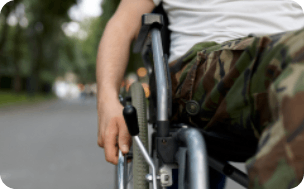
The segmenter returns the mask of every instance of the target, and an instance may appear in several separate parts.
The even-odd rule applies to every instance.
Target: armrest
[[[163,18],[164,17],[160,14],[150,13],[146,14],[145,13],[142,17],[142,26],[139,33],[137,40],[136,40],[133,48],[133,52],[135,53],[139,53],[143,48],[147,39],[147,37],[149,33],[152,28],[157,28],[161,29],[164,23]]]

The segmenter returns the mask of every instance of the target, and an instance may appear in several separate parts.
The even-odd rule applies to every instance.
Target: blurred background
[[[0,169],[0,175],[4,183],[11,188],[18,189],[88,188],[105,189],[114,187],[114,167],[105,161],[103,150],[98,147],[97,142],[96,79],[95,72],[97,51],[100,39],[106,24],[116,9],[120,0],[15,0],[6,4],[1,11],[0,18]],[[142,68],[141,57],[131,54],[130,62],[126,74],[126,79],[122,84],[122,92],[126,91],[132,82],[139,79],[146,83],[146,70]],[[146,95],[149,95],[148,85],[144,83]]]
[[[106,24],[115,10],[119,2],[118,0],[86,0],[68,0],[62,1],[58,0],[15,0],[6,4],[1,12],[0,21],[0,105],[4,103],[22,101],[37,99],[48,96],[53,93],[60,98],[74,98],[79,97],[81,93],[92,94],[96,94],[96,84],[95,67],[98,44]],[[134,72],[141,66],[140,56],[131,55],[130,63],[127,70],[127,74]]]

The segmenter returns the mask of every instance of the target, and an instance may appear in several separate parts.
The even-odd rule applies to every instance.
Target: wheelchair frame
[[[197,129],[184,124],[170,125],[169,119],[171,115],[171,94],[170,73],[166,56],[163,52],[161,33],[164,21],[162,15],[150,13],[142,16],[142,27],[133,50],[135,52],[141,52],[146,67],[150,76],[155,72],[156,88],[156,108],[157,116],[154,122],[156,133],[152,139],[152,153],[156,150],[163,169],[167,171],[156,170],[162,172],[159,176],[153,175],[146,175],[147,181],[153,181],[153,189],[157,189],[156,181],[159,177],[161,187],[169,187],[172,183],[172,164],[178,164],[178,188],[181,189],[187,188],[192,189],[206,189],[209,187],[208,182],[208,165],[217,171],[227,176],[244,187],[248,187],[248,179],[247,175],[228,163],[227,160],[222,160],[207,154],[207,149],[205,141],[214,135],[203,132]],[[119,151],[118,174],[118,189],[125,189],[126,185],[127,165],[127,156],[123,156]],[[151,49],[153,53],[154,66],[147,58],[147,54]],[[142,153],[151,167],[150,157],[148,153]],[[167,179],[164,182],[164,175]],[[123,101],[126,99],[120,99]]]

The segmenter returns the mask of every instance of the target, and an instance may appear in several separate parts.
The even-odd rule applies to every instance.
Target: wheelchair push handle
[[[139,128],[137,116],[137,112],[135,108],[131,105],[126,105],[124,109],[123,110],[123,115],[127,126],[130,134],[132,136],[137,136],[139,133]]]

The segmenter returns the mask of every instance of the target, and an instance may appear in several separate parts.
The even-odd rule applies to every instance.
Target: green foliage
[[[77,0],[25,0],[14,0],[14,3],[8,3],[4,8],[0,15],[0,80],[3,75],[14,77],[17,82],[18,77],[30,77],[32,82],[29,88],[37,90],[41,83],[52,83],[57,76],[63,76],[66,72],[71,71],[75,73],[79,76],[80,82],[89,83],[96,81],[96,58],[100,39],[107,23],[115,12],[119,4],[120,0],[103,0],[102,8],[103,12],[102,16],[95,18],[88,19],[80,23],[81,29],[87,32],[87,38],[83,40],[73,37],[66,36],[62,29],[62,25],[71,21],[67,13],[72,5],[77,4]],[[6,21],[10,14],[15,12],[20,4],[24,5],[25,11],[25,16],[28,22],[28,27],[13,26],[9,26]],[[130,62],[126,72],[135,71],[137,67],[141,66],[141,58],[130,53]],[[16,19],[20,21],[22,17]]]
[[[61,26],[64,22],[71,21],[67,13],[70,7],[78,1],[76,0],[67,0],[63,1],[59,0],[29,0],[25,1],[19,0],[15,0],[14,3],[8,3],[4,8],[1,14],[0,31],[0,80],[2,75],[13,76],[15,84],[20,82],[20,78],[25,76],[32,77],[33,83],[31,83],[33,89],[39,89],[40,83],[51,83],[58,74],[59,63],[62,57],[67,57],[67,63],[73,62],[75,58],[75,52],[72,40],[63,33]],[[10,15],[14,15],[17,20],[17,26],[9,26],[6,21]],[[28,22],[28,27],[22,28],[18,23],[24,16]],[[24,5],[25,12],[24,15],[20,11],[20,5]],[[61,72],[67,72],[65,70]]]

